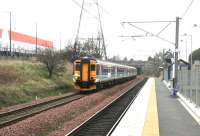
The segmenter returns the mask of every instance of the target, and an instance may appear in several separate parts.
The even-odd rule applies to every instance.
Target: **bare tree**
[[[46,49],[39,55],[38,56],[39,60],[44,64],[45,64],[46,67],[48,71],[49,77],[50,78],[53,76],[51,75],[61,72],[63,72],[65,68],[64,66],[65,62],[63,53],[64,54],[65,53],[55,51],[51,49]]]
[[[164,63],[163,56],[163,52],[160,52],[156,53],[153,57],[149,56],[148,59],[147,64],[148,62],[148,66],[149,65],[147,69],[145,69],[145,74],[148,75],[154,76],[158,77],[160,73],[160,71],[159,67],[162,66],[163,66],[163,61]]]
[[[73,44],[70,42],[69,41],[64,51],[64,55],[68,61],[73,62],[73,58],[74,60],[73,55],[74,51]]]
[[[114,55],[111,59],[110,57],[110,61],[115,62],[119,62],[117,63],[121,62],[121,59],[119,55],[115,56]]]
[[[99,41],[97,40],[98,38],[97,39],[93,38],[89,38],[86,40],[81,42],[81,41],[76,42],[76,50],[73,48],[71,47],[73,47],[71,43],[69,42],[67,47],[66,48],[66,53],[68,57],[66,58],[71,58],[73,59],[69,59],[73,61],[75,59],[80,57],[87,56],[93,57],[101,59],[103,56],[101,49],[99,45]],[[77,54],[74,56],[73,58],[73,54]]]

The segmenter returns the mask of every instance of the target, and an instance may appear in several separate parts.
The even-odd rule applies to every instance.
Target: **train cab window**
[[[91,71],[97,71],[95,69],[95,65],[93,64],[91,64]]]
[[[76,63],[75,65],[75,69],[76,71],[80,71],[80,63]]]

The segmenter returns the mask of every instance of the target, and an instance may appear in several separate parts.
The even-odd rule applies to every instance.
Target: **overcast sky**
[[[100,11],[105,40],[107,47],[107,52],[108,56],[118,55],[122,58],[124,57],[133,58],[136,60],[140,59],[145,60],[147,57],[165,49],[170,49],[174,50],[174,45],[151,36],[127,24],[121,25],[120,22],[127,21],[175,21],[176,16],[183,17],[180,21],[180,57],[186,60],[186,40],[188,45],[187,50],[188,55],[191,51],[191,47],[190,45],[191,41],[189,36],[181,36],[185,33],[193,35],[193,50],[199,47],[199,40],[198,35],[200,35],[200,20],[199,16],[200,10],[200,0],[194,0],[191,6],[185,15],[184,14],[188,6],[192,0],[98,0],[100,7]],[[54,41],[56,47],[59,48],[60,35],[61,33],[62,49],[70,41],[74,42],[74,38],[77,30],[80,12],[80,6],[83,0],[0,0],[0,28],[9,29],[9,15],[8,11],[12,11],[12,29],[15,31],[24,33],[30,35],[35,36],[35,24],[38,23],[38,36],[42,38]],[[98,15],[95,3],[97,0],[85,0],[85,10],[83,13],[80,32],[80,37],[95,37],[99,25],[97,19]],[[133,24],[152,33],[156,34],[169,23],[148,23],[146,24]],[[160,35],[162,37],[173,43],[175,42],[175,23],[171,23]],[[143,35],[146,37],[136,38],[121,38],[121,35]],[[192,26],[197,23],[197,28]]]

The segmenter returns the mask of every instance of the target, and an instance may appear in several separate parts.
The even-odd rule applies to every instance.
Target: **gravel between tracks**
[[[60,107],[43,112],[27,119],[19,122],[10,126],[0,129],[0,136],[34,136],[43,135],[58,136],[62,136],[66,134],[72,130],[74,128],[83,122],[93,114],[110,102],[122,93],[122,89],[130,85],[134,85],[135,84],[142,78],[138,78],[133,81],[130,81],[126,83],[120,85],[116,85],[115,87],[99,91],[99,92],[89,95],[83,98],[70,103]]]
[[[34,105],[38,104],[52,100],[66,96],[67,96],[71,95],[75,93],[75,92],[71,90],[69,91],[68,92],[68,93],[58,96],[51,96],[46,98],[34,100],[34,101],[26,103],[14,105],[15,106],[5,107],[1,109],[0,110],[0,114],[3,113],[12,111],[23,108]]]

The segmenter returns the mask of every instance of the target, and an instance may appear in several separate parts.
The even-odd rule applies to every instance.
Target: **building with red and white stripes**
[[[15,52],[24,51],[34,52],[36,50],[36,46],[37,44],[37,49],[40,50],[47,48],[53,48],[53,42],[48,40],[43,39],[36,37],[38,38],[28,35],[17,32],[11,31],[11,34],[9,30],[1,29],[0,27],[0,49],[6,50],[5,49],[9,50],[10,48],[10,33],[11,35],[11,47],[12,51],[17,51]]]

